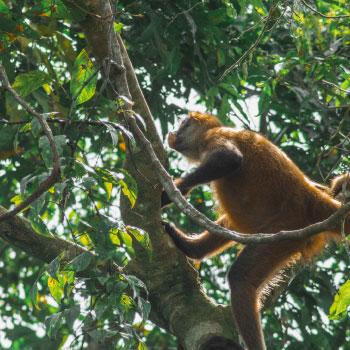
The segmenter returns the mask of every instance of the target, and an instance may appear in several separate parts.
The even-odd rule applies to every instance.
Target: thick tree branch
[[[89,253],[92,259],[88,268],[87,271],[96,265],[96,256],[85,248],[74,243],[54,236],[46,236],[36,233],[31,227],[30,222],[25,219],[18,216],[10,217],[0,222],[0,237],[9,244],[20,249],[29,255],[38,259],[46,263],[49,263],[58,256],[63,253],[62,262],[68,262],[77,256],[83,253]],[[5,216],[9,211],[0,206],[0,215]],[[105,266],[99,265],[100,270],[110,271],[111,265]],[[122,272],[121,268],[115,265],[111,268],[116,272]]]
[[[153,251],[152,257],[150,261],[141,250],[136,250],[136,255],[129,265],[130,271],[146,283],[149,293],[149,298],[152,305],[151,318],[154,322],[170,331],[178,337],[180,343],[187,350],[197,350],[210,338],[217,336],[229,339],[237,339],[231,314],[228,310],[212,303],[205,295],[198,280],[198,274],[188,262],[186,258],[172,245],[167,235],[165,235],[160,222],[160,201],[161,187],[152,166],[142,150],[142,144],[136,139],[138,147],[132,147],[127,153],[127,160],[125,167],[138,183],[138,198],[135,206],[131,209],[127,201],[121,201],[121,211],[124,222],[141,228],[148,232],[152,241]],[[107,0],[93,0],[87,2],[88,12],[96,14],[97,16],[87,16],[86,20],[80,23],[90,45],[93,54],[99,63],[103,62],[105,66],[104,75],[109,87],[108,91],[113,99],[120,97],[126,102],[120,120],[127,128],[131,122],[135,121],[133,112],[130,107],[143,114],[145,106],[139,105],[141,96],[137,92],[135,76],[127,71],[133,67],[128,64],[124,50],[116,38],[115,33],[110,31],[110,20],[112,13]],[[147,138],[153,142],[153,147],[157,148],[159,136],[150,134],[157,132],[155,127],[150,127],[151,115],[145,118]],[[107,20],[99,20],[98,16]],[[142,96],[142,103],[147,103],[145,102]]]
[[[0,215],[0,222],[8,218],[13,217],[20,212],[37,199],[44,193],[49,190],[52,185],[59,180],[60,176],[60,159],[51,129],[43,116],[26,103],[11,86],[4,68],[0,63],[0,80],[3,86],[15,99],[26,111],[37,119],[45,134],[48,140],[50,147],[53,159],[53,168],[50,174],[44,181],[40,183],[39,187],[28,197],[21,203],[11,210],[5,212]]]
[[[182,254],[171,244],[169,238],[165,235],[160,222],[160,201],[161,187],[152,166],[142,150],[142,143],[136,138],[138,147],[128,150],[125,167],[137,181],[139,190],[136,204],[132,210],[126,200],[121,202],[121,211],[124,222],[141,228],[148,232],[152,241],[153,251],[151,262],[141,251],[137,251],[136,256],[129,265],[130,270],[146,283],[152,307],[151,312],[151,319],[159,325],[169,330],[178,337],[180,343],[186,349],[198,350],[208,339],[216,336],[228,339],[237,339],[230,311],[214,304],[206,297],[199,283],[197,273]],[[99,62],[104,62],[107,67],[105,71],[107,81],[112,90],[113,98],[119,97],[125,101],[121,121],[126,127],[133,123],[137,124],[131,107],[138,111],[143,109],[138,104],[136,95],[131,93],[135,90],[135,80],[130,78],[131,74],[126,71],[133,68],[127,62],[125,54],[114,33],[111,34],[109,21],[100,21],[95,17],[87,17],[86,21],[81,23],[94,55]],[[108,1],[100,0],[88,1],[89,10],[102,18],[110,18],[111,11]],[[153,147],[157,147],[157,142],[153,141],[160,137],[151,134],[157,130],[146,124],[152,120],[145,118],[147,138],[153,142]],[[186,319],[181,316],[186,314]]]

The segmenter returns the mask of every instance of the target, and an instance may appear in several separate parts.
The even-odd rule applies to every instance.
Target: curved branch
[[[9,81],[4,67],[0,64],[0,79],[4,87],[27,112],[35,117],[38,121],[43,130],[44,133],[48,139],[52,154],[53,158],[53,168],[50,175],[45,179],[33,193],[17,206],[11,210],[1,214],[0,217],[0,222],[4,220],[14,216],[20,212],[37,199],[44,193],[49,190],[52,185],[59,180],[60,176],[60,159],[51,129],[43,116],[26,103],[12,87]]]
[[[208,230],[212,233],[225,238],[244,244],[268,243],[286,240],[304,239],[319,233],[333,229],[347,214],[350,210],[350,202],[344,205],[328,218],[320,222],[312,224],[302,229],[288,231],[284,230],[277,233],[257,233],[253,235],[244,234],[229,230],[218,225],[209,219],[203,214],[193,207],[182,195],[173,182],[170,176],[158,159],[150,143],[137,125],[135,118],[131,118],[130,125],[133,133],[141,143],[149,156],[160,181],[170,198],[176,205],[182,211],[201,227]]]
[[[337,19],[350,18],[350,15],[342,15],[332,16],[326,15],[320,12],[316,9],[314,8],[310,5],[304,0],[301,0],[302,4],[308,8],[310,10],[316,14],[322,17],[322,18],[331,19]]]

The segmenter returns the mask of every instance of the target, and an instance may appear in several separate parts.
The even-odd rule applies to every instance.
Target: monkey
[[[337,176],[331,180],[330,188],[330,192],[332,196],[341,202],[348,202],[350,199],[350,172]]]
[[[327,218],[341,207],[341,203],[330,195],[328,189],[311,181],[285,153],[259,133],[247,130],[237,130],[222,125],[218,118],[212,115],[198,112],[190,112],[180,125],[177,131],[169,133],[167,139],[169,146],[198,165],[193,171],[175,181],[177,187],[184,196],[194,187],[201,184],[210,183],[218,203],[219,218],[217,223],[227,228],[246,234],[265,233],[277,233],[282,230],[291,230],[300,229]],[[334,230],[323,232],[302,240],[289,240],[259,244],[245,245],[227,273],[231,296],[231,306],[236,327],[248,350],[266,350],[260,317],[264,293],[274,282],[283,270],[296,264],[306,264],[319,254],[330,241],[340,241],[340,224]],[[164,222],[164,228],[179,249],[189,258],[199,260],[216,254],[226,249],[236,242],[205,231],[196,235],[188,235],[170,223]],[[330,187],[336,197],[340,194],[337,185],[339,180],[335,179]],[[161,200],[162,207],[172,202],[164,191]],[[345,222],[345,231],[350,234],[350,219],[348,215]]]

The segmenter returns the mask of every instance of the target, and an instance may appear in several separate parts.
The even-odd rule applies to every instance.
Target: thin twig
[[[350,95],[350,91],[348,90],[343,89],[339,87],[335,84],[331,82],[327,81],[323,79],[322,82],[323,83],[327,85],[331,86],[337,89],[342,92],[347,93],[345,94]]]
[[[271,20],[274,14],[274,11],[277,7],[279,2],[277,1],[275,5],[270,8],[268,16],[266,17],[264,25],[260,33],[255,41],[248,49],[243,55],[224,71],[224,73],[219,77],[219,81],[222,81],[224,77],[246,60],[259,44],[263,38],[268,29],[271,24]],[[277,19],[272,26],[272,27],[277,23]]]
[[[313,12],[318,15],[324,18],[331,19],[335,19],[350,18],[350,15],[344,15],[332,16],[326,15],[320,12],[316,9],[314,8],[310,5],[304,0],[300,0],[304,6],[305,6]]]
[[[47,123],[51,123],[64,124],[62,125],[69,124],[74,124],[81,125],[83,124],[91,126],[103,126],[110,125],[114,128],[122,131],[119,124],[107,121],[82,120],[71,120],[55,118],[51,118],[46,120]],[[27,121],[17,121],[13,122],[2,119],[0,119],[0,124],[13,125],[19,125],[26,124],[29,122]]]
[[[33,193],[22,202],[14,208],[12,210],[8,211],[0,216],[0,222],[4,220],[14,216],[20,212],[37,199],[50,188],[53,184],[59,180],[60,176],[60,159],[59,155],[54,139],[54,137],[50,128],[44,117],[36,111],[24,100],[19,95],[11,86],[4,68],[0,63],[0,80],[3,86],[15,99],[26,111],[37,119],[42,129],[48,140],[50,147],[53,159],[53,166],[51,174],[43,181]]]
[[[166,30],[179,16],[188,14],[190,12],[195,8],[200,5],[203,5],[202,1],[199,1],[189,8],[178,13],[171,19],[170,20],[167,25],[165,29]]]

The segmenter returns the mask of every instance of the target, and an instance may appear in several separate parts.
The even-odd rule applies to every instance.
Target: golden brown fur
[[[260,134],[244,130],[238,131],[227,127],[223,127],[216,117],[192,111],[180,126],[178,131],[169,135],[169,145],[200,165],[196,170],[183,178],[177,180],[177,185],[184,195],[194,186],[206,182],[211,182],[223,217],[219,218],[219,223],[234,230],[248,234],[298,229],[326,219],[340,207],[341,203],[331,197],[323,186],[319,186],[308,179],[287,155]],[[307,262],[322,251],[328,242],[339,237],[339,229],[332,232],[324,232],[302,241],[297,240],[249,246],[245,247],[230,270],[229,279],[232,296],[232,307],[238,329],[249,350],[265,350],[260,321],[259,310],[261,306],[261,293],[277,278],[281,270],[297,262]],[[206,231],[196,236],[189,236],[177,229],[168,225],[166,229],[178,247],[189,257],[197,259],[212,255],[225,249],[233,243],[228,240],[219,238]],[[339,179],[332,182],[332,189],[336,189]],[[350,219],[346,223],[346,232],[350,232]],[[165,197],[163,204],[168,203]]]

